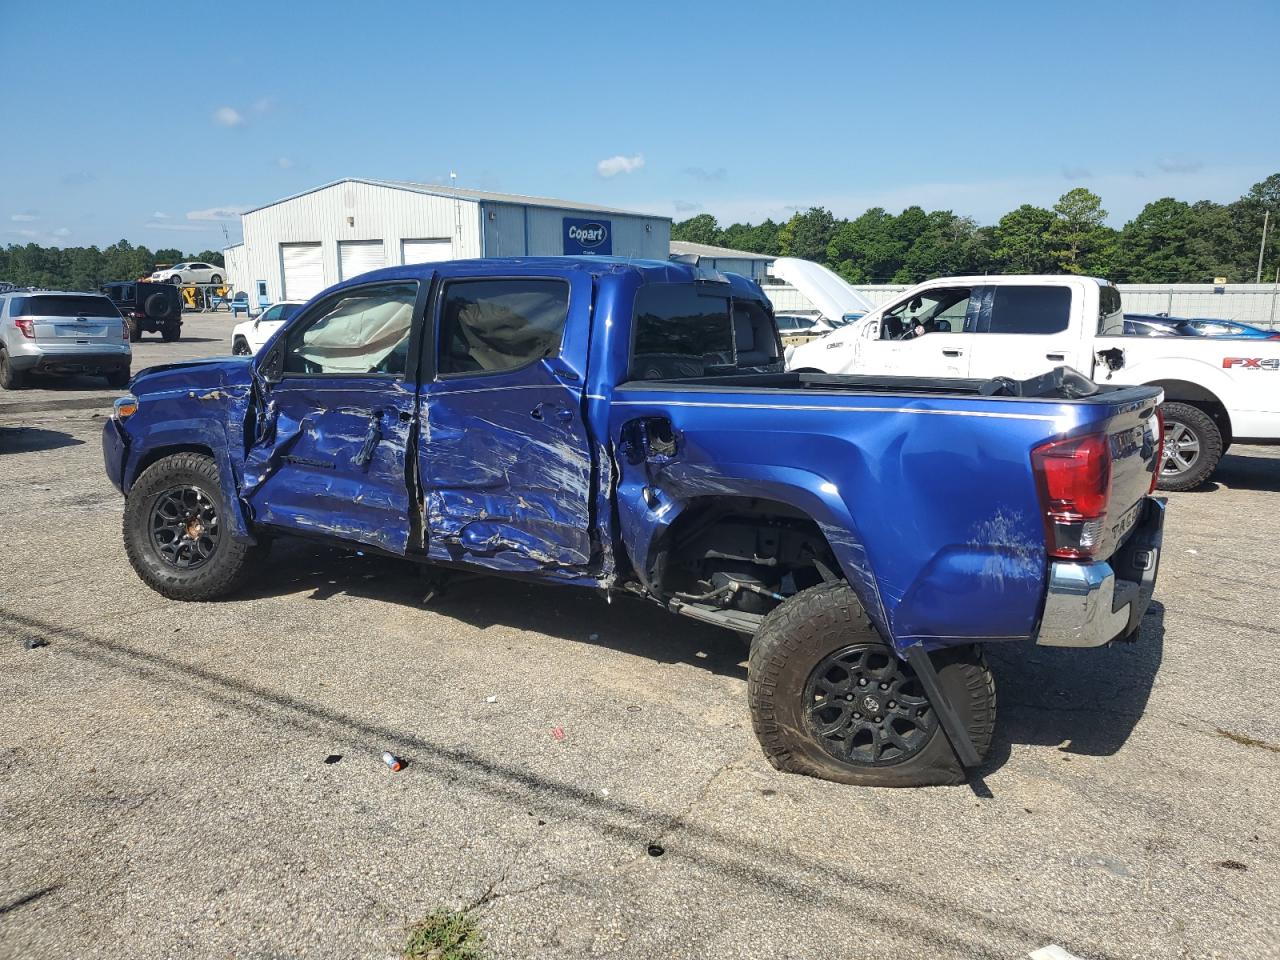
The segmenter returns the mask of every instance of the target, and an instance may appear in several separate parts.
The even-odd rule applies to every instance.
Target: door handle
[[[1046,359],[1058,361],[1065,361],[1065,353],[1046,353]]]
[[[961,349],[943,349],[942,354],[947,357],[960,357],[963,352]]]

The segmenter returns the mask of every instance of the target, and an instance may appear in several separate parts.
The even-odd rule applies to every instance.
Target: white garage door
[[[384,246],[382,241],[343,241],[338,244],[339,252],[340,280],[346,280],[385,266]]]
[[[284,292],[284,299],[304,301],[309,299],[325,287],[321,255],[321,245],[317,243],[291,243],[280,245]]]
[[[404,239],[402,243],[402,263],[406,265],[441,261],[453,259],[453,248],[451,239]]]

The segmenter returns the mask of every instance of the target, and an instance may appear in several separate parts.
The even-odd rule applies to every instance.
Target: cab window
[[[885,312],[881,321],[881,339],[892,340],[909,339],[922,333],[972,332],[977,300],[972,287],[954,287],[928,290]]]
[[[568,316],[569,286],[562,280],[542,278],[506,278],[451,281],[443,289],[440,316],[438,374],[443,376],[510,371],[559,354],[564,327]]]
[[[363,374],[404,375],[408,344],[418,286],[417,281],[403,281],[344,289],[318,304],[305,321],[289,334],[284,360],[284,371],[289,374],[320,375],[358,375]]]
[[[990,311],[979,326],[979,333],[1047,335],[1068,330],[1071,304],[1071,289],[1065,286],[995,286]]]

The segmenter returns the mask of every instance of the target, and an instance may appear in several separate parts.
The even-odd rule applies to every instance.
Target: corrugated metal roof
[[[509,194],[401,180],[389,180],[357,177],[337,180],[244,212],[251,213],[344,183],[360,183],[436,196],[472,201],[573,210],[582,212],[644,217],[649,219],[670,221],[670,217],[558,199]]]
[[[694,242],[671,240],[670,245],[671,254],[704,256],[715,258],[774,261],[777,256],[738,250]]]

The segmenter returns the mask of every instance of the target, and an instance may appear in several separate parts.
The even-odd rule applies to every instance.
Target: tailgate
[[[1103,560],[1111,556],[1141,518],[1145,497],[1150,493],[1160,465],[1160,444],[1162,432],[1157,411],[1161,396],[1153,392],[1149,399],[1118,403],[1101,426],[1107,434],[1111,459],[1110,490],[1102,540],[1095,556]]]

